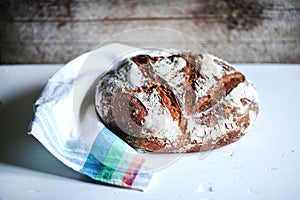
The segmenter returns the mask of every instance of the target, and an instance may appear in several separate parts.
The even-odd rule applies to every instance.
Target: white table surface
[[[4,65],[0,66],[0,127],[0,199],[131,199],[195,199],[199,200],[204,199],[300,199],[300,119],[298,115],[300,111],[300,64],[294,65],[264,64],[237,64],[238,68],[247,75],[255,84],[258,90],[260,99],[260,115],[255,125],[246,136],[235,143],[207,153],[192,153],[183,155],[173,164],[154,173],[154,176],[147,191],[143,192],[115,187],[94,181],[68,168],[55,158],[33,137],[26,134],[28,125],[33,115],[32,106],[48,78],[58,70],[62,65]]]

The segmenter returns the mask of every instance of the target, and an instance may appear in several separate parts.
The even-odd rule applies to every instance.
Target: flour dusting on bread
[[[254,86],[246,77],[227,62],[210,54],[198,54],[190,52],[168,51],[161,51],[137,52],[126,59],[117,67],[106,74],[100,81],[97,87],[95,100],[97,112],[104,123],[132,146],[158,152],[187,152],[205,150],[222,146],[234,142],[244,135],[254,123],[258,114],[258,102],[257,93]]]

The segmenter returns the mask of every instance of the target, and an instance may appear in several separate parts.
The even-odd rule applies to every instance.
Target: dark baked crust
[[[150,56],[151,55],[138,55],[125,60],[118,68],[107,73],[100,81],[96,92],[96,106],[98,114],[108,128],[112,130],[132,146],[158,152],[191,152],[212,149],[234,142],[246,133],[248,129],[254,122],[258,113],[258,103],[255,89],[252,84],[247,81],[245,76],[223,60],[210,55],[194,54],[189,52],[178,54]],[[162,116],[170,115],[165,126],[174,126],[174,128],[164,127],[160,130],[159,125],[151,122]],[[174,85],[174,81],[163,76],[164,71],[163,67],[174,67],[165,76],[176,73],[175,78],[181,77],[178,81],[178,87]],[[133,69],[138,72],[141,80],[137,77],[137,83],[132,83],[130,77]],[[184,66],[175,65],[178,61],[184,62]],[[163,120],[169,116],[161,118]]]

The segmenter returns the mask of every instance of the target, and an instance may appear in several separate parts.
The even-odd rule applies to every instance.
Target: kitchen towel
[[[50,78],[34,106],[34,116],[29,129],[28,133],[36,138],[58,159],[69,167],[96,180],[122,187],[137,189],[142,191],[146,189],[152,177],[149,169],[145,164],[145,159],[131,147],[104,126],[99,119],[94,108],[94,94],[95,86],[103,74],[113,66],[111,62],[118,59],[135,48],[126,45],[118,44],[109,44],[84,54],[69,62]]]

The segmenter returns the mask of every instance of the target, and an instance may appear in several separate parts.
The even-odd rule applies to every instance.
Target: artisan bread
[[[246,133],[256,120],[259,108],[256,89],[253,84],[248,81],[244,74],[238,71],[224,60],[209,54],[198,54],[190,52],[168,51],[150,51],[137,52],[124,60],[115,68],[104,75],[99,82],[96,89],[95,102],[97,112],[105,125],[132,146],[150,151],[161,152],[190,152],[206,150],[223,146],[237,140]]]

